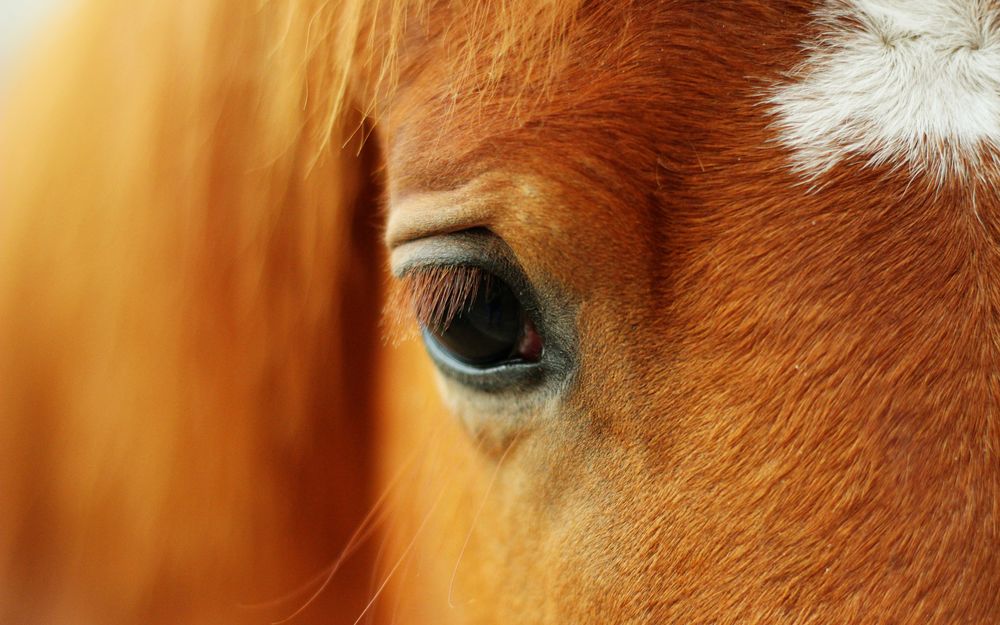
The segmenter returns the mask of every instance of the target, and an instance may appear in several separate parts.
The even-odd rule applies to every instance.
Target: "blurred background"
[[[16,60],[20,49],[36,32],[44,17],[51,13],[57,6],[65,4],[68,0],[0,0],[0,78],[6,76],[12,62]]]

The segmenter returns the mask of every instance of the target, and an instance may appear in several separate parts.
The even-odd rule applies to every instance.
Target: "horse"
[[[0,621],[12,623],[814,624],[853,623],[1000,623],[1000,151],[1000,20],[991,0],[746,0],[742,2],[531,0],[177,0],[170,2],[88,0],[47,29],[5,92],[0,152]]]

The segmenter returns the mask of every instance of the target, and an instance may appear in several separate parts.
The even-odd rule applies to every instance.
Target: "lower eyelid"
[[[451,379],[468,388],[489,393],[526,391],[544,381],[545,375],[544,367],[536,363],[512,362],[488,369],[476,368],[451,359],[431,337],[430,339],[424,329],[424,342],[431,357],[445,377]]]

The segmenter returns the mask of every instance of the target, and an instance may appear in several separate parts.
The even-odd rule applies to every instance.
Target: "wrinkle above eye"
[[[482,227],[509,237],[512,243],[519,239],[513,232],[533,214],[539,214],[558,200],[551,191],[547,182],[537,176],[497,170],[490,170],[452,188],[436,191],[409,190],[390,194],[385,236],[385,243],[390,250],[410,241]]]
[[[477,227],[489,227],[494,223],[496,214],[502,207],[499,203],[500,199],[484,193],[475,186],[467,185],[456,190],[415,194],[393,199],[386,224],[385,242],[390,251],[412,241],[468,230]]]

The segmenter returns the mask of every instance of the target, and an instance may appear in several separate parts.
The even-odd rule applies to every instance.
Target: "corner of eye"
[[[419,323],[413,304],[413,295],[411,291],[411,286],[407,284],[405,276],[396,276],[389,284],[387,297],[382,312],[380,323],[383,338],[386,343],[393,346],[415,339],[420,336]]]
[[[390,249],[388,266],[390,273],[395,282],[402,282],[406,280],[407,276],[413,268],[413,266],[406,249],[398,246]]]
[[[420,327],[435,324],[445,313],[444,308],[447,304],[447,286],[451,272],[448,268],[436,266],[422,266],[407,262],[393,269],[393,277],[390,281],[385,305],[383,310],[382,323],[388,341],[397,344],[418,337]]]
[[[423,266],[411,266],[402,270],[402,275],[393,281],[390,290],[390,305],[386,308],[392,311],[393,319],[425,327],[436,327],[447,326],[455,316],[475,295],[488,277],[480,268],[473,266],[431,264]]]

